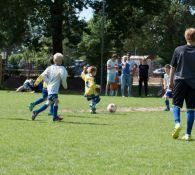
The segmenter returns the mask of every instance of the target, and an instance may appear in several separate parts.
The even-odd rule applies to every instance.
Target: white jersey
[[[168,74],[164,74],[164,82],[166,86],[166,89],[169,89],[170,81],[170,76]]]
[[[110,59],[107,61],[107,73],[116,73],[117,72],[118,64],[117,60],[113,61],[114,60]]]
[[[47,85],[48,94],[50,95],[51,94],[58,94],[59,89],[61,81],[63,86],[66,90],[67,88],[67,76],[68,74],[64,66],[52,65],[50,66],[41,74],[43,78],[44,82],[45,81]]]

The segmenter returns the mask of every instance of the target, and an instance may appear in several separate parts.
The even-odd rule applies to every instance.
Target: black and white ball
[[[112,113],[116,112],[117,106],[115,104],[111,103],[107,106],[107,108],[108,112]]]

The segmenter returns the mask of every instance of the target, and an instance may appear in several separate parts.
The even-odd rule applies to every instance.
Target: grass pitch
[[[48,116],[46,111],[38,116],[35,121],[31,121],[31,114],[28,110],[28,104],[38,98],[42,94],[19,93],[4,91],[0,91],[0,175],[99,175],[144,175],[148,174],[155,175],[195,175],[195,141],[187,142],[171,139],[171,133],[174,126],[171,112],[164,112],[160,110],[163,108],[163,100],[159,98],[132,98],[110,97],[100,97],[103,99],[97,107],[98,115],[93,115],[89,114],[89,103],[85,100],[83,96],[75,95],[60,95],[59,114],[65,117],[63,122],[59,122],[53,123],[50,116]],[[106,106],[111,102],[116,104],[118,108],[117,112],[113,114],[109,114],[106,110]],[[182,113],[182,135],[185,131],[185,113]],[[194,128],[192,134],[195,134]]]

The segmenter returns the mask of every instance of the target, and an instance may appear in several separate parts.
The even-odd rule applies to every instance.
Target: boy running
[[[99,104],[100,100],[100,96],[99,98],[100,90],[100,86],[95,83],[95,76],[97,71],[96,67],[92,66],[87,68],[85,66],[84,69],[82,73],[81,74],[82,79],[85,81],[85,96],[89,102],[91,99],[90,110],[91,114],[96,114],[96,106],[98,102]]]
[[[60,118],[57,114],[58,110],[58,104],[59,102],[58,97],[58,93],[61,81],[64,88],[65,89],[67,89],[67,72],[64,66],[61,66],[63,58],[63,55],[60,53],[56,53],[53,57],[54,65],[49,66],[41,75],[44,81],[47,85],[48,95],[47,102],[37,110],[33,111],[32,116],[32,120],[36,120],[35,119],[38,114],[46,109],[47,109],[47,107],[53,103],[54,103],[53,112],[53,121],[59,121],[63,119],[64,118]]]

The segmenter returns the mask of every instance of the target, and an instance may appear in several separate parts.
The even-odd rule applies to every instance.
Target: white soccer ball
[[[116,112],[117,106],[115,104],[111,103],[107,106],[107,108],[108,112],[112,113]]]

